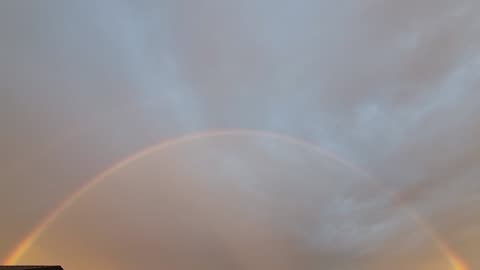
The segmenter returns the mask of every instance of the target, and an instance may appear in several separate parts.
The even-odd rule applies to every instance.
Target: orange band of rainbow
[[[315,144],[291,136],[268,131],[264,131],[244,129],[216,129],[214,130],[208,130],[166,140],[158,144],[154,145],[134,154],[110,167],[93,178],[67,197],[42,220],[12,251],[4,260],[4,264],[8,265],[15,264],[22,257],[41,235],[54,221],[60,215],[85,193],[114,172],[126,166],[130,163],[145,157],[154,152],[164,150],[182,144],[208,138],[227,136],[259,136],[280,139],[292,144],[299,145],[326,156],[370,178],[369,174],[350,163],[340,159],[332,153],[325,151]],[[432,240],[436,245],[443,255],[447,258],[452,270],[468,270],[466,263],[443,241],[437,235],[433,229],[427,224],[414,212],[406,207],[402,207],[406,212]]]

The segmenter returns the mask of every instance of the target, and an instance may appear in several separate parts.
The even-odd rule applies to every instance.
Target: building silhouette
[[[9,266],[0,266],[0,270],[63,270],[63,268],[62,267],[57,265],[53,266],[44,266],[26,265],[13,265]]]

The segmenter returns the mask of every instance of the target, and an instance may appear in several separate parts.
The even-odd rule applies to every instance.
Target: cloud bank
[[[473,269],[480,263],[473,253],[478,244],[478,149],[479,77],[479,4],[470,0],[376,1],[249,1],[182,0],[178,1],[84,1],[72,3],[51,0],[28,4],[17,1],[3,1],[0,5],[1,64],[0,69],[1,172],[3,202],[0,209],[19,224],[18,228],[2,224],[2,231],[12,231],[5,243],[13,243],[64,196],[107,165],[139,149],[173,136],[206,129],[235,127],[275,131],[306,139],[367,169],[381,182],[399,194],[403,202],[425,217],[439,232],[469,263]],[[379,234],[401,237],[402,220],[394,220],[371,228]],[[34,205],[17,198],[19,193],[39,199],[40,203]],[[291,160],[292,151],[275,152],[279,160]],[[332,246],[355,246],[350,241],[334,239]],[[364,207],[348,201],[339,201],[343,207]],[[235,171],[253,176],[247,165]],[[346,239],[355,239],[361,233],[345,234]],[[335,215],[343,215],[342,210],[332,206]],[[10,247],[6,244],[0,248],[3,254]],[[336,229],[326,227],[323,236]],[[41,199],[53,192],[52,199]],[[336,258],[334,252],[327,257]]]

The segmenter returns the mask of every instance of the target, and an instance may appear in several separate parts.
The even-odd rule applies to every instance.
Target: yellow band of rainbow
[[[194,133],[178,137],[171,138],[138,152],[111,166],[88,181],[67,197],[55,208],[25,237],[17,245],[5,259],[3,263],[7,265],[14,265],[22,257],[41,235],[56,219],[60,215],[85,193],[111,174],[132,162],[147,156],[152,153],[170,148],[184,143],[193,142],[202,139],[225,136],[258,136],[284,140],[289,143],[302,146],[321,154],[346,166],[370,178],[370,175],[353,164],[339,158],[335,155],[322,149],[316,144],[287,135],[269,131],[254,130],[246,129],[213,129]],[[402,207],[406,212],[431,239],[435,244],[443,255],[447,258],[452,270],[467,270],[469,269],[464,261],[443,241],[438,236],[435,231],[414,212],[406,207]]]

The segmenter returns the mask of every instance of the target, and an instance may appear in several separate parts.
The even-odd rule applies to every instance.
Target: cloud
[[[12,1],[2,2],[0,32],[2,39],[0,73],[2,88],[0,103],[2,126],[2,160],[6,160],[1,176],[10,188],[40,197],[55,190],[55,199],[33,206],[5,193],[21,210],[5,209],[24,224],[35,223],[20,217],[29,212],[41,216],[62,197],[100,169],[132,152],[172,136],[205,129],[237,127],[275,131],[305,139],[371,171],[378,181],[392,189],[403,202],[427,219],[472,262],[472,267],[478,264],[469,250],[478,245],[476,228],[476,204],[478,149],[479,75],[478,4],[473,1],[325,1],[247,1],[182,0],[178,1],[115,1],[66,3],[52,0],[34,7]],[[339,198],[324,205],[329,210],[307,222],[311,238],[312,250],[330,247],[327,253],[333,263],[344,255],[352,259],[348,250],[371,243],[367,250],[374,253],[405,238],[405,245],[420,245],[424,239],[412,231],[410,222],[388,212],[393,202],[390,193],[377,197],[357,199]],[[246,180],[242,188],[258,196],[261,189],[255,181],[261,179],[245,160],[225,151],[219,151],[225,169]],[[257,144],[267,157],[297,165],[311,160],[286,148]],[[352,218],[354,226],[320,226],[323,220],[341,220]],[[352,185],[340,191],[366,192],[361,186],[348,182]],[[301,194],[310,192],[293,184],[284,186]],[[306,200],[303,206],[312,211],[316,203]],[[467,208],[467,215],[458,213]]]

